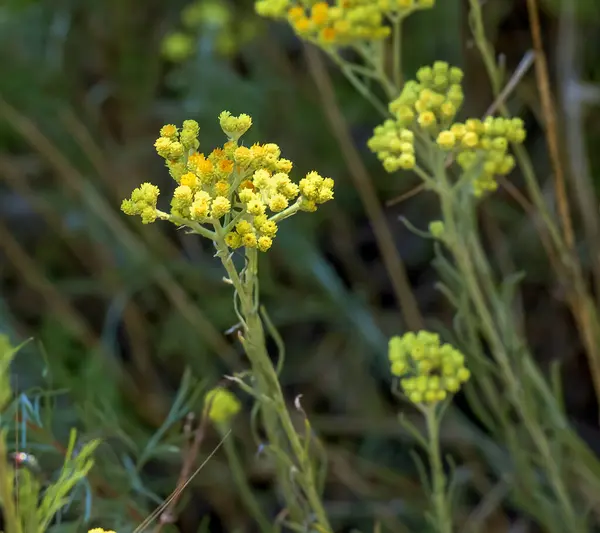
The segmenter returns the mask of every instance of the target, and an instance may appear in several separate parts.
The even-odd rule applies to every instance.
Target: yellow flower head
[[[154,145],[159,156],[165,158],[169,157],[170,152],[173,141],[172,139],[166,136],[160,136],[156,141]]]
[[[260,251],[265,252],[271,248],[273,242],[271,238],[267,236],[261,236],[260,238],[259,236],[257,243],[257,247]]]
[[[231,249],[236,249],[242,246],[242,239],[239,233],[233,232],[229,232],[225,237],[225,241],[228,247],[233,248]]]
[[[191,172],[189,172],[180,177],[180,185],[185,186],[186,186],[192,189],[196,187],[197,183],[197,178],[195,174]]]
[[[311,13],[311,19],[314,24],[321,26],[325,24],[328,20],[329,5],[325,2],[318,2],[312,6]]]
[[[211,218],[218,219],[230,212],[231,208],[231,203],[226,197],[222,196],[218,196],[213,199],[212,203],[211,212]]]
[[[175,140],[177,139],[178,129],[175,125],[171,124],[170,124],[163,126],[160,131],[160,133],[161,137],[165,137],[171,139],[171,140]]]

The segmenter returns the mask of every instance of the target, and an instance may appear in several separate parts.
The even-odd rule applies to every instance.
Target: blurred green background
[[[400,407],[390,393],[386,348],[388,336],[405,331],[395,295],[348,159],[327,118],[322,97],[306,63],[304,48],[288,27],[257,18],[251,1],[67,0],[4,0],[0,6],[0,328],[15,340],[34,337],[15,365],[15,387],[24,393],[42,387],[57,391],[23,413],[17,432],[24,448],[38,455],[43,469],[55,468],[70,425],[79,427],[85,436],[105,438],[89,493],[93,505],[59,528],[74,530],[93,524],[130,530],[174,488],[181,461],[182,418],[197,405],[198,394],[246,362],[227,330],[235,323],[231,292],[208,244],[164,224],[145,226],[119,213],[120,200],[142,181],[150,181],[167,190],[173,185],[152,146],[161,125],[192,118],[200,122],[202,150],[223,142],[216,117],[224,109],[253,116],[254,125],[246,141],[276,142],[295,164],[296,176],[314,168],[336,180],[336,199],[313,216],[298,216],[283,225],[273,249],[261,259],[261,296],[288,349],[282,379],[290,403],[297,394],[330,455],[326,505],[340,531],[371,530],[376,522],[391,531],[420,531],[426,503],[410,453],[411,442],[396,420]],[[529,218],[503,189],[481,207],[481,224],[489,251],[500,272],[529,271],[523,290],[529,339],[541,365],[561,361],[569,414],[589,445],[600,447],[595,401],[584,355]],[[386,205],[418,184],[412,175],[387,175],[365,145],[380,117],[327,62],[328,73],[347,127],[379,198],[421,310],[429,326],[451,328],[452,312],[435,288],[431,243],[413,235],[399,220],[401,214],[422,230],[438,215],[434,199],[423,193]],[[600,166],[597,96],[600,86],[600,8],[595,0],[572,2],[572,14],[557,0],[543,2],[542,22],[551,73],[561,112],[573,102],[572,82],[590,95],[575,126],[561,113],[563,134],[577,128],[588,170],[593,177]],[[491,102],[489,83],[469,33],[467,1],[440,0],[436,9],[411,16],[404,32],[403,69],[408,78],[421,66],[442,58],[466,70],[467,115],[483,114]],[[254,531],[237,495],[223,454],[217,452],[189,489],[177,525],[181,531]],[[462,497],[461,512],[467,516],[494,485],[480,447],[494,447],[459,397],[459,414],[449,420],[442,439],[461,467],[457,472]],[[528,14],[523,0],[487,0],[483,6],[490,39],[511,74],[531,47]],[[509,105],[527,121],[528,145],[540,177],[551,185],[538,96],[532,69],[525,75]],[[233,438],[248,477],[272,517],[281,510],[270,467],[252,443],[246,415],[237,421]],[[534,530],[500,495],[496,508],[486,516],[482,531],[509,531],[514,524]],[[219,437],[209,435],[201,453],[206,457]],[[571,57],[562,56],[569,37],[576,40]],[[162,427],[162,445],[151,440]],[[31,413],[44,414],[38,425]]]

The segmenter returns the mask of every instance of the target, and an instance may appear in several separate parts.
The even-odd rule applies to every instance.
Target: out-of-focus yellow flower
[[[393,337],[389,342],[389,357],[392,374],[400,379],[400,384],[404,392],[410,401],[417,404],[426,403],[432,404],[445,400],[449,394],[458,392],[462,384],[469,380],[470,374],[469,370],[465,367],[465,358],[461,352],[448,344],[441,344],[439,335],[425,331],[421,331],[416,334],[411,332],[399,337]]]
[[[187,34],[180,32],[175,32],[165,37],[162,44],[162,53],[169,60],[177,63],[185,60],[191,55],[194,49],[194,38]]]
[[[216,423],[225,423],[231,420],[241,409],[241,404],[234,394],[224,388],[218,387],[211,390],[205,395],[205,408],[210,419],[211,420]]]

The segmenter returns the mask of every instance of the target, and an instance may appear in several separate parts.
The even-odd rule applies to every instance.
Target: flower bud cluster
[[[457,164],[465,171],[477,170],[472,185],[475,196],[481,196],[487,192],[494,192],[497,188],[496,176],[504,176],[511,172],[515,165],[514,157],[508,153],[510,143],[520,144],[525,140],[526,134],[522,120],[518,118],[508,119],[497,117],[487,117],[484,121],[473,119],[468,120],[464,123],[455,123],[449,129],[441,131],[437,137],[437,143],[443,150],[452,151],[455,155]]]
[[[403,391],[411,402],[418,404],[424,403],[433,404],[444,400],[451,394],[458,392],[463,384],[470,378],[470,371],[466,368],[464,355],[458,350],[448,344],[441,344],[439,335],[425,331],[421,331],[416,334],[411,332],[407,333],[401,337],[393,337],[389,343],[389,357],[392,374],[400,379],[400,384]]]

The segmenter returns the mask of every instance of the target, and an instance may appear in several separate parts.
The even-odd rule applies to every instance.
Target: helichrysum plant
[[[292,423],[275,369],[267,352],[258,289],[258,254],[266,252],[272,247],[281,221],[301,211],[314,212],[321,205],[333,198],[333,180],[311,170],[297,183],[289,177],[293,167],[291,160],[283,158],[279,146],[273,143],[244,145],[239,141],[252,125],[250,116],[243,114],[235,116],[225,110],[219,116],[220,125],[227,139],[223,145],[208,152],[200,152],[199,123],[186,119],[180,129],[174,125],[164,125],[155,144],[158,155],[164,159],[167,168],[176,185],[171,196],[170,208],[162,210],[158,208],[159,188],[146,182],[133,191],[130,198],[121,203],[124,214],[140,216],[143,223],[151,223],[158,219],[167,220],[213,242],[216,253],[227,273],[226,281],[234,288],[234,307],[240,323],[239,337],[252,366],[251,382],[236,378],[239,384],[256,399],[260,408],[264,429],[268,439],[267,448],[272,450],[291,522],[330,531],[317,485],[313,462],[309,456],[310,444],[298,435]],[[237,401],[223,388],[212,392],[209,416],[216,422],[227,420],[239,407]],[[238,267],[233,259],[237,254],[244,257],[243,266]]]
[[[388,352],[391,372],[399,381],[401,390],[406,397],[425,417],[427,429],[427,439],[417,439],[427,451],[430,465],[433,511],[430,518],[439,533],[451,533],[453,529],[452,524],[452,515],[449,503],[448,488],[442,462],[439,439],[440,423],[445,409],[453,394],[459,391],[461,387],[471,376],[465,365],[465,357],[460,351],[448,344],[441,344],[439,334],[421,330],[417,333],[410,332],[400,337],[390,338]],[[406,421],[412,433],[418,435],[417,430]]]

